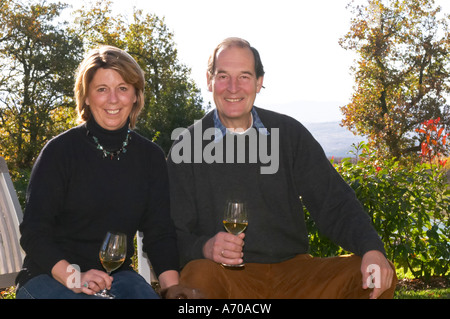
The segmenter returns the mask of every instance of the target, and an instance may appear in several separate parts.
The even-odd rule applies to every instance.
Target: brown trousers
[[[189,287],[199,289],[207,299],[298,299],[302,298],[309,299],[354,299],[369,298],[370,289],[362,289],[361,258],[353,255],[325,258],[319,258],[304,254],[280,263],[270,264],[247,263],[244,268],[226,268],[212,261],[205,259],[191,261],[184,268],[181,273],[180,283]],[[390,289],[384,292],[380,298],[392,299],[397,281],[396,276]]]

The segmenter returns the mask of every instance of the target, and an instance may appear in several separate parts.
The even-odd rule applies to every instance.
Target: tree
[[[443,19],[439,17],[441,7],[435,7],[434,0],[368,0],[366,6],[358,5],[351,6],[354,16],[350,30],[339,42],[344,49],[355,51],[359,57],[352,68],[355,78],[355,90],[350,103],[341,108],[344,115],[342,125],[348,127],[353,133],[367,136],[372,147],[380,153],[398,158],[406,157],[410,152],[420,151],[420,142],[414,132],[427,119],[440,118],[445,127],[450,125],[450,110],[445,98],[450,92],[449,82],[450,74],[450,34],[447,22],[450,16]]]
[[[13,169],[29,169],[46,141],[51,137],[68,128],[73,114],[73,72],[81,58],[82,49],[80,40],[75,35],[69,35],[57,20],[65,6],[61,4],[29,3],[25,4],[12,0],[2,0],[0,15],[0,70],[0,140],[1,154],[6,158]]]
[[[144,71],[146,80],[145,99],[145,107],[138,120],[136,129],[140,133],[150,139],[154,139],[167,153],[172,145],[171,134],[175,128],[188,126],[204,115],[203,100],[195,83],[189,78],[190,69],[179,63],[172,33],[168,29],[163,20],[152,14],[144,14],[142,10],[134,9],[130,22],[127,22],[128,18],[121,14],[112,15],[109,1],[99,1],[90,8],[83,8],[77,12],[74,31],[85,39],[85,49],[91,48],[102,44],[113,45],[125,50],[133,56]]]

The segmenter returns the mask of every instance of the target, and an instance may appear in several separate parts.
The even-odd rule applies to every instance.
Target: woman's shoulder
[[[77,126],[76,126],[65,131],[53,137],[49,140],[47,142],[41,151],[56,151],[60,149],[62,150],[67,149],[71,149],[75,148],[77,143],[79,143],[80,138],[83,134],[86,135],[86,130],[82,124]]]
[[[67,165],[68,161],[76,154],[79,149],[80,142],[80,138],[79,138],[82,134],[82,125],[69,129],[59,134],[47,141],[36,159],[34,166],[36,167],[40,166],[49,167],[53,170],[62,165]]]

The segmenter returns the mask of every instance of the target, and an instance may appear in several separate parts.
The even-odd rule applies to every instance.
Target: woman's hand
[[[107,273],[96,269],[92,269],[88,271],[81,273],[81,287],[72,289],[73,291],[77,293],[81,292],[90,295],[92,295],[104,289],[110,290],[113,279],[113,277],[108,275]]]
[[[89,270],[85,272],[80,272],[65,260],[60,260],[52,269],[52,276],[69,289],[76,293],[84,293],[88,295],[92,295],[104,289],[110,289],[114,277],[109,276],[106,272],[94,269]]]
[[[199,290],[187,287],[179,284],[179,275],[178,271],[173,270],[169,270],[162,273],[159,277],[159,281],[161,286],[161,290],[159,292],[162,298],[167,299],[204,299],[204,296]]]

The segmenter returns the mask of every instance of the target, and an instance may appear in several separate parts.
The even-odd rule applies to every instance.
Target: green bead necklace
[[[117,160],[121,160],[120,159],[119,155],[122,153],[126,153],[126,148],[128,145],[130,138],[131,140],[130,134],[131,130],[128,130],[127,133],[126,137],[123,143],[121,148],[115,151],[109,151],[104,148],[99,142],[98,138],[92,135],[94,141],[97,145],[97,149],[101,150],[103,153],[103,158],[111,157],[109,158],[112,160],[117,157]]]

